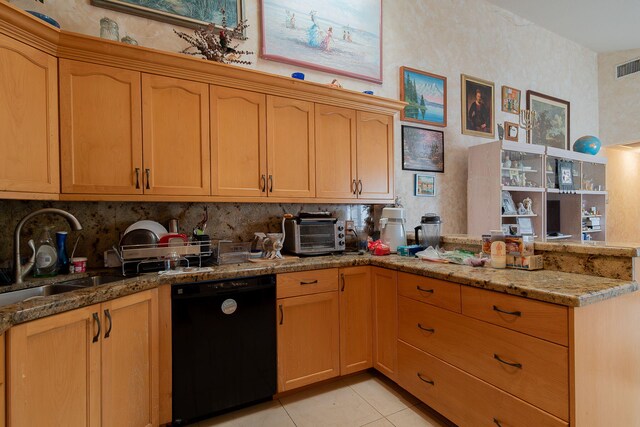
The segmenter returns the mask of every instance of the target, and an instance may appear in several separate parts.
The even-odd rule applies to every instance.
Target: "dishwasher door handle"
[[[279,324],[282,325],[283,325],[284,318],[283,305],[281,304],[280,303],[279,308],[280,314],[281,316]]]

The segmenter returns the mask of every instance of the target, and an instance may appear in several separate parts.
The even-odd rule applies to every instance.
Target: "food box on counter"
[[[515,257],[525,257],[534,255],[534,240],[532,236],[518,236],[505,236],[506,253]]]
[[[516,256],[512,255],[507,255],[506,264],[507,267],[510,268],[526,270],[539,270],[544,268],[543,257],[542,255]]]

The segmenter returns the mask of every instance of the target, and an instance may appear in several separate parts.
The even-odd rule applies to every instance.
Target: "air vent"
[[[627,75],[635,73],[640,72],[640,58],[618,65],[616,68],[617,77],[618,79]]]

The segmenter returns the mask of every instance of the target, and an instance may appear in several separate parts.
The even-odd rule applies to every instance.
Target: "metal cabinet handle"
[[[508,362],[501,358],[496,354],[494,354],[494,359],[498,360],[500,362],[509,366],[515,367],[519,369],[522,369],[522,364],[518,363],[514,363]]]
[[[269,175],[269,192],[272,193],[273,191],[273,175]]]
[[[139,180],[140,168],[135,168],[135,174],[136,182],[135,187],[136,189],[140,189],[140,184]]]
[[[109,323],[108,326],[107,330],[105,334],[104,339],[109,338],[111,330],[112,330],[112,318],[109,309],[107,309],[103,311]]]
[[[266,190],[266,177],[263,173],[261,176],[261,192],[263,192],[263,194]]]
[[[419,322],[417,325],[417,327],[420,329],[431,333],[435,333],[435,329],[433,328],[427,328],[423,327]]]
[[[284,317],[283,306],[281,303],[279,306],[279,309],[281,317],[279,324],[282,325],[283,325]]]
[[[317,278],[316,280],[310,281],[300,281],[300,285],[306,285],[317,284],[318,282]]]
[[[502,424],[495,418],[493,418],[493,422],[499,427],[502,427]]]
[[[148,168],[145,169],[146,179],[146,189],[150,189],[150,169]]]
[[[501,313],[515,316],[520,317],[522,316],[522,312],[520,311],[507,311],[503,310],[498,307],[494,305],[493,306],[493,310]]]
[[[363,187],[362,180],[359,179],[358,182],[359,187],[358,194],[361,195],[363,190]]]
[[[433,294],[434,293],[434,289],[426,289],[422,288],[418,285],[417,287],[416,285],[417,290],[419,291]]]
[[[435,382],[432,380],[425,379],[420,373],[417,373],[417,377],[424,382],[429,384],[433,386],[434,384],[435,386]]]
[[[355,179],[354,180],[353,178],[351,187],[352,191],[352,194],[356,195],[357,193],[357,183]]]
[[[94,320],[97,324],[98,329],[96,335],[93,337],[92,342],[97,342],[100,336],[101,332],[101,323],[97,312],[92,314]]]
[[[344,273],[341,273],[341,281],[342,283],[341,292],[344,292],[345,288],[345,280]]]

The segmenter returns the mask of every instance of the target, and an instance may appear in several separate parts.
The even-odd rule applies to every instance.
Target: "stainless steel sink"
[[[24,301],[68,292],[76,290],[100,285],[125,279],[121,276],[109,275],[98,275],[69,280],[57,283],[44,285],[42,286],[0,293],[0,307]]]

